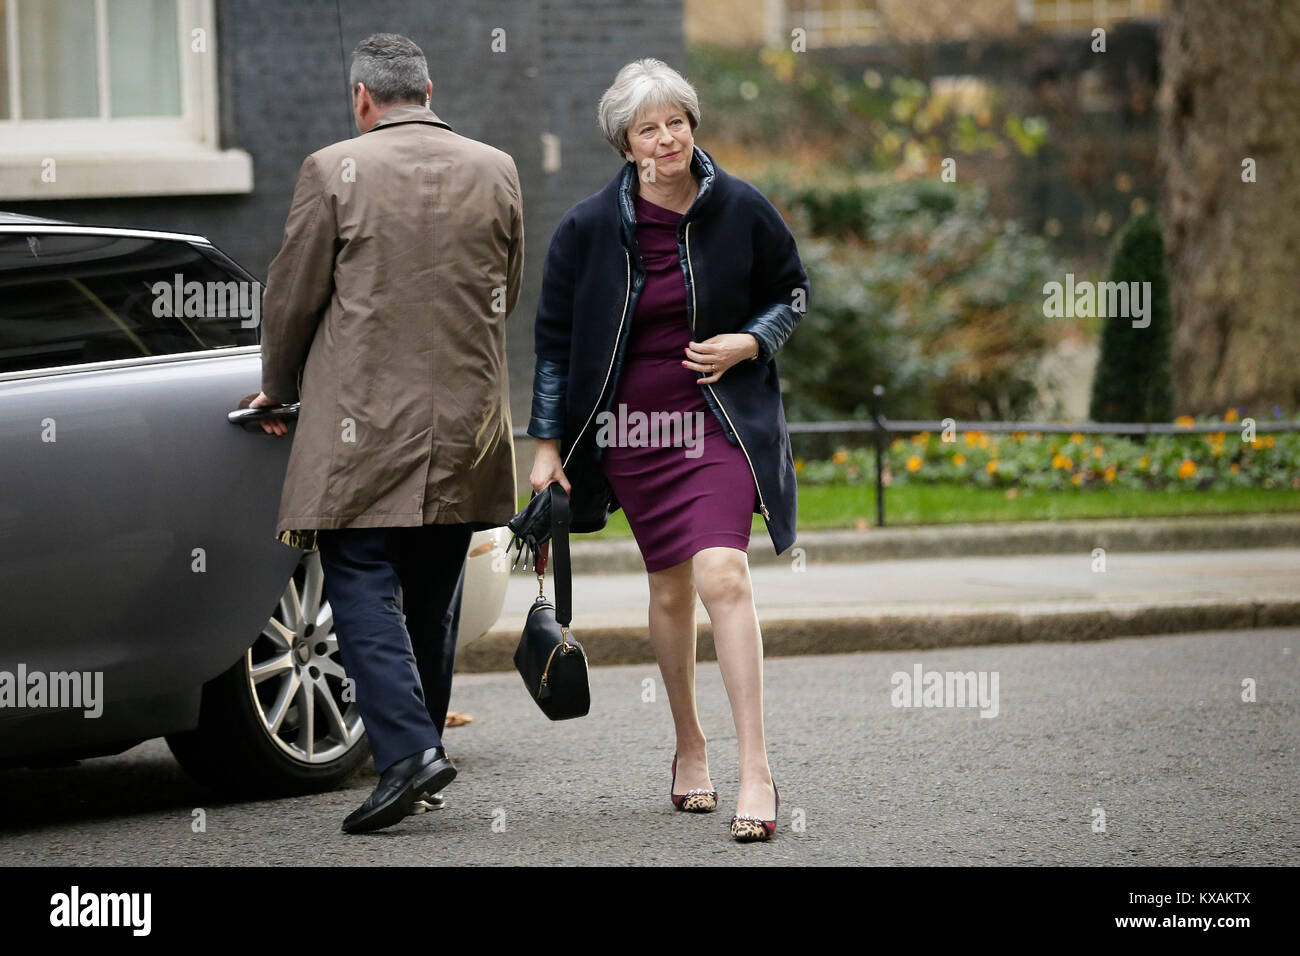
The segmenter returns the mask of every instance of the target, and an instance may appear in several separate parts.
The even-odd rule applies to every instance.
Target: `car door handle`
[[[263,406],[254,408],[241,408],[229,412],[227,416],[228,420],[231,424],[242,425],[254,424],[267,419],[277,419],[289,421],[297,420],[300,408],[300,402],[286,405]]]

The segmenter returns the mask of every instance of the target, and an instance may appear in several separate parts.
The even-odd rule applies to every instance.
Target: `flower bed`
[[[942,484],[1041,490],[1120,487],[1138,489],[1300,488],[1300,432],[1258,433],[1252,441],[1243,441],[1244,428],[1234,431],[1152,435],[1143,437],[1029,432],[1001,433],[960,429],[946,442],[939,433],[925,432],[892,440],[885,453],[883,478],[885,485]],[[827,460],[794,461],[800,482],[814,484],[875,483],[875,453],[870,447],[839,449]],[[1174,423],[1189,428],[1196,420],[1184,415]],[[1223,420],[1237,423],[1237,413],[1231,409]]]

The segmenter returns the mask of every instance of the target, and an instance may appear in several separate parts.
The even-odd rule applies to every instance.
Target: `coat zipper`
[[[736,437],[749,465],[755,483],[755,487],[758,495],[760,512],[766,521],[770,518],[770,514],[764,503],[759,483],[752,462],[739,433],[713,387],[712,384],[706,384]],[[695,287],[689,247],[689,231],[691,223],[687,223],[685,230],[685,243],[687,258],[688,273],[691,283],[691,335],[695,336],[695,320],[696,308]]]
[[[610,360],[605,379],[595,405],[570,448],[562,464],[562,468],[567,470],[568,464],[584,433],[601,404],[605,389],[608,384],[618,350],[619,340],[626,316],[631,288],[630,255],[625,249],[626,276],[627,288],[625,295],[625,301],[617,332],[613,351]]]

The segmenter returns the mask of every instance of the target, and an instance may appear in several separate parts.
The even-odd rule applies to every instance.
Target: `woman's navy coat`
[[[698,195],[678,226],[679,257],[687,289],[687,319],[694,341],[702,342],[719,333],[752,332],[759,344],[759,356],[728,368],[715,384],[700,386],[728,441],[743,448],[757,483],[754,512],[763,514],[777,555],[791,546],[796,538],[797,488],[775,357],[806,310],[809,286],[792,234],[775,208],[754,186],[722,171],[705,151],[695,145],[691,166],[699,183]],[[572,487],[572,531],[597,531],[620,506],[601,470],[597,412],[610,410],[645,273],[635,240],[636,165],[629,161],[605,188],[569,209],[558,225],[545,260],[535,331],[536,364],[529,436],[558,439],[564,471]]]

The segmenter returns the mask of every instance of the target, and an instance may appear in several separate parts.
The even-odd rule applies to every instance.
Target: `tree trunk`
[[[1288,412],[1300,407],[1300,3],[1290,0],[1168,0],[1162,56],[1161,129],[1162,219],[1168,254],[1175,321],[1173,364],[1179,412],[1220,414],[1234,404],[1258,417],[1276,404]],[[1254,159],[1256,182],[1243,182],[1243,160]]]

